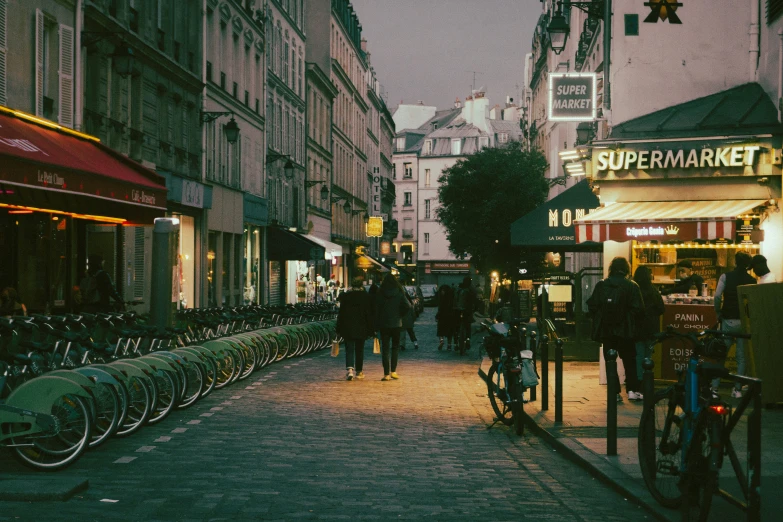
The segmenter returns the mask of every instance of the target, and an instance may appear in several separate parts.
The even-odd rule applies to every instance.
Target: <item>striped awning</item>
[[[697,239],[709,240],[722,238],[733,239],[736,231],[736,221],[742,217],[751,214],[756,209],[765,205],[766,200],[720,200],[716,201],[680,201],[626,202],[610,204],[574,221],[577,243],[590,242],[601,242],[611,240],[622,242],[635,239],[641,241],[655,240],[662,241],[685,241]]]

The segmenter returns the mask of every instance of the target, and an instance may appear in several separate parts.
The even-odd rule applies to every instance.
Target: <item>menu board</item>
[[[719,269],[714,258],[684,258],[677,261],[680,262],[686,259],[692,263],[693,267],[693,272],[701,276],[707,284],[713,288],[715,287],[718,279]],[[714,284],[709,285],[710,281]]]
[[[712,305],[685,304],[665,304],[662,324],[664,328],[671,325],[675,331],[686,333],[695,333],[714,327],[717,321],[716,313]],[[677,380],[677,370],[685,369],[692,350],[690,341],[675,338],[666,340],[662,344],[660,371],[660,378],[668,380]]]
[[[532,309],[531,290],[527,289],[518,290],[519,306],[519,316],[522,318],[528,318],[532,317]]]

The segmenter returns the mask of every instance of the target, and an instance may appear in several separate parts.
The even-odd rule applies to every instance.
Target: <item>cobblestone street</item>
[[[436,348],[434,309],[428,308],[416,324],[421,347],[415,352],[410,341],[398,367],[400,381],[382,382],[380,355],[373,355],[368,342],[364,381],[345,382],[344,357],[332,359],[327,351],[271,366],[185,410],[126,439],[114,439],[87,454],[72,467],[57,475],[89,478],[89,489],[64,502],[0,502],[0,520],[279,520],[312,519],[556,520],[568,521],[653,520],[650,514],[605,486],[532,435],[516,437],[509,428],[499,425],[487,430],[493,414],[477,372],[476,348],[465,358]],[[20,467],[4,452],[0,464],[13,477],[41,477]]]

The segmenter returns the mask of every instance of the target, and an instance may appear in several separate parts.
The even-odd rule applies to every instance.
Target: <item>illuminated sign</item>
[[[596,104],[597,100],[596,73],[549,73],[548,119],[552,121],[592,121],[596,119]]]
[[[368,222],[366,226],[367,232],[367,237],[381,237],[383,234],[383,221],[382,217],[378,216],[369,216]]]
[[[622,150],[618,151],[602,150],[595,154],[595,171],[613,171],[634,169],[645,170],[677,168],[703,168],[738,167],[753,166],[758,159],[761,147],[756,145],[690,149],[650,150]]]
[[[378,167],[374,167],[372,175],[371,194],[371,216],[377,216],[381,215],[381,198],[382,180]]]

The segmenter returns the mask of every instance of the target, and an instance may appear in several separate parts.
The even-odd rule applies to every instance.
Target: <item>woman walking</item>
[[[447,284],[442,284],[438,291],[438,310],[436,314],[437,328],[437,334],[439,338],[438,350],[442,350],[444,345],[444,338],[447,343],[447,350],[452,350],[452,345],[455,340],[456,320],[457,315],[454,309],[454,293],[452,288]]]
[[[404,295],[411,307],[407,314],[402,319],[402,325],[400,347],[401,351],[405,351],[406,347],[406,332],[410,339],[414,344],[414,349],[418,350],[418,341],[414,329],[416,317],[415,311],[413,305],[409,296],[404,291]]]
[[[664,304],[661,295],[652,283],[652,274],[649,268],[645,266],[639,266],[634,273],[634,280],[638,285],[641,292],[645,310],[644,319],[640,322],[637,334],[636,349],[636,366],[637,376],[640,382],[642,380],[643,372],[642,364],[644,359],[651,355],[651,348],[655,334],[660,332],[660,318],[664,311]]]
[[[384,376],[381,381],[387,381],[400,378],[396,372],[399,353],[400,333],[402,326],[402,319],[408,312],[411,307],[409,301],[405,298],[404,290],[394,277],[389,272],[384,279],[376,296],[376,324],[380,333]]]
[[[346,380],[364,379],[363,366],[365,341],[374,331],[372,313],[371,298],[363,288],[363,278],[355,277],[352,281],[351,290],[340,295],[339,300],[340,306],[337,319],[336,331],[344,338],[346,363]]]

